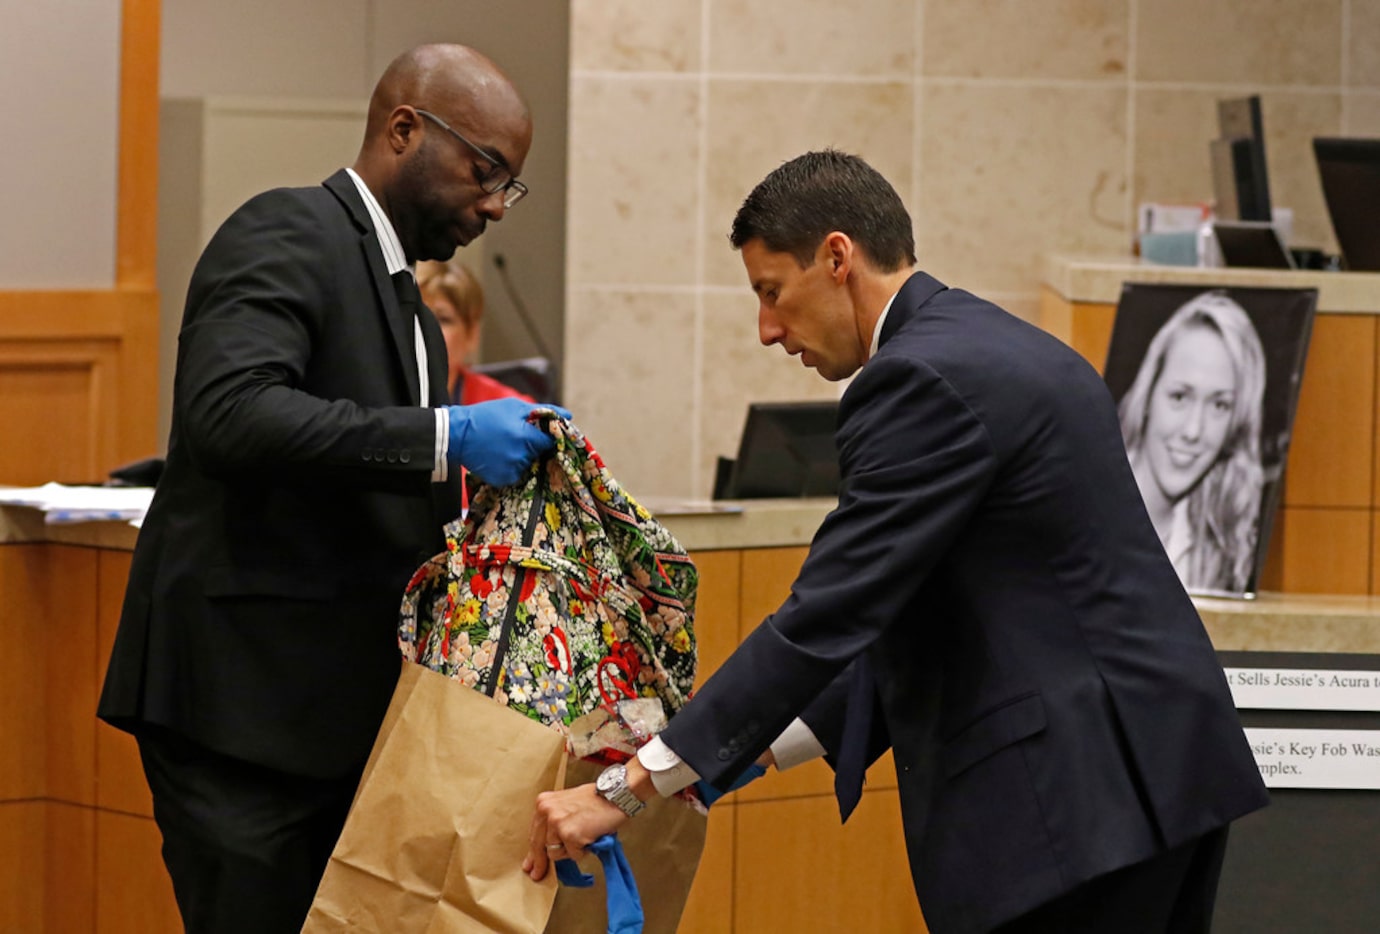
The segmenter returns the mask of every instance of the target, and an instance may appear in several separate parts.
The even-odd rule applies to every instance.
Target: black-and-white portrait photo
[[[1192,593],[1253,594],[1265,554],[1284,467],[1317,296],[1313,289],[1215,288],[1127,284],[1118,305],[1104,376],[1117,402],[1121,427],[1131,466],[1155,529],[1183,583]]]

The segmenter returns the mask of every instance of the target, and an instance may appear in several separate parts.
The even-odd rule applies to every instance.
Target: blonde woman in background
[[[507,397],[517,397],[530,402],[534,400],[498,381],[469,369],[480,343],[484,310],[484,297],[482,288],[476,277],[456,258],[446,262],[430,261],[418,262],[416,269],[417,281],[422,300],[433,313],[441,327],[445,339],[449,361],[448,384],[451,399],[457,404],[466,405]]]
[[[1220,291],[1200,293],[1178,309],[1153,338],[1132,386],[1120,402],[1119,419],[1132,468],[1156,530],[1184,584],[1189,589],[1240,592],[1246,589],[1252,571],[1258,538],[1260,502],[1264,480],[1260,451],[1266,360],[1259,337],[1245,310]]]

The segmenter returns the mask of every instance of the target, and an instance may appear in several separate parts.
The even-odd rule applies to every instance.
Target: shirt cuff
[[[432,482],[438,483],[446,481],[448,476],[448,464],[447,460],[449,437],[449,409],[445,407],[439,407],[435,409],[436,415],[436,429],[435,452],[433,465]]]
[[[637,759],[649,772],[656,791],[663,797],[669,797],[698,781],[700,776],[658,737],[654,737],[637,751]]]
[[[826,751],[813,732],[803,721],[798,718],[791,722],[770,747],[775,761],[775,766],[778,771],[783,771],[811,760],[824,756]]]

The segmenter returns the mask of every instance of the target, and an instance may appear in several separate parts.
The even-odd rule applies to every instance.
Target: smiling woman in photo
[[[1190,589],[1241,592],[1250,578],[1256,549],[1263,478],[1260,445],[1265,377],[1265,357],[1259,337],[1246,312],[1225,294],[1213,291],[1195,296],[1174,313],[1151,341],[1133,384],[1120,403],[1119,418],[1131,465],[1154,526],[1185,586]]]

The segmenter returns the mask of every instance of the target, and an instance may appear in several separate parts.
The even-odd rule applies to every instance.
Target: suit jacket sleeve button
[[[721,761],[727,761],[732,758],[733,753],[729,749],[721,748],[717,754],[717,758]]]
[[[399,454],[399,461],[403,464],[410,464],[411,456],[410,450],[403,449]]]
[[[386,456],[386,461],[391,464],[398,462],[398,452],[395,450],[389,450]]]

